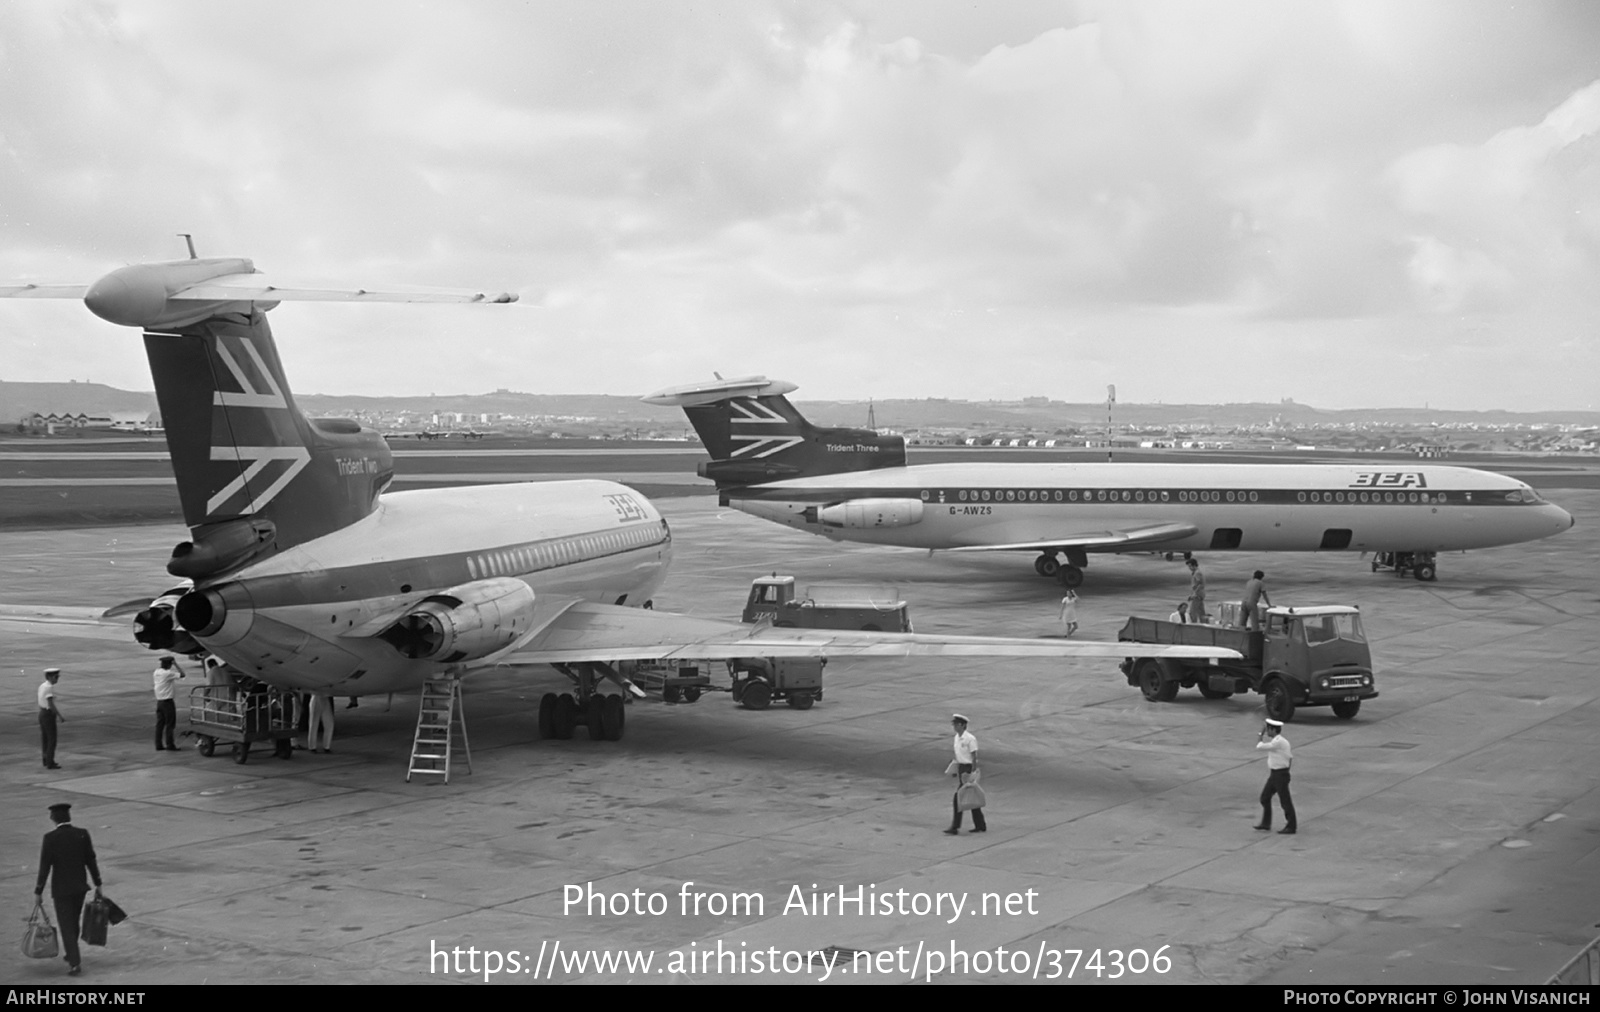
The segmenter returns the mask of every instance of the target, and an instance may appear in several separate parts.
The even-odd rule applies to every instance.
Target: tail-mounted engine
[[[866,498],[816,508],[813,520],[825,526],[858,529],[901,527],[919,523],[923,517],[924,505],[919,499]]]
[[[491,578],[460,585],[425,599],[378,636],[408,658],[448,663],[480,659],[512,645],[531,627],[536,596],[528,585],[514,578]]]

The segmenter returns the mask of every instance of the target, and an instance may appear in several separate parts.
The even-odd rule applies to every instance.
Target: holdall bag
[[[80,937],[85,944],[102,947],[106,944],[109,919],[109,905],[101,897],[97,896],[87,903],[82,912]]]
[[[962,784],[958,789],[956,798],[958,811],[969,811],[986,807],[986,797],[982,788],[975,783],[969,782]]]
[[[59,954],[58,934],[45,911],[41,900],[37,899],[21,942],[21,951],[24,956],[37,959],[54,958]]]

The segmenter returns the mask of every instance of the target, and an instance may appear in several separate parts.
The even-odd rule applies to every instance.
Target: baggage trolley
[[[262,686],[245,689],[235,686],[202,686],[190,690],[189,731],[198,738],[198,748],[203,756],[213,756],[218,742],[232,742],[234,761],[242,765],[247,762],[252,742],[274,741],[276,756],[286,759],[292,757],[292,739],[297,733],[295,726],[295,692]]]

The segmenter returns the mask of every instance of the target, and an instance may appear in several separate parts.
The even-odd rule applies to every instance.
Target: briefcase
[[[98,896],[86,903],[82,913],[80,938],[85,944],[102,947],[106,944],[109,921],[109,904]]]
[[[56,957],[59,953],[58,932],[50,921],[41,901],[37,899],[33,911],[21,942],[21,952],[26,957],[40,959]]]

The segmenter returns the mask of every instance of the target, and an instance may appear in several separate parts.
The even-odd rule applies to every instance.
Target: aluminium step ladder
[[[424,681],[412,751],[406,782],[410,782],[413,775],[440,776],[447,785],[451,774],[454,732],[459,728],[467,771],[471,772],[470,747],[466,729],[459,677],[453,675]]]

